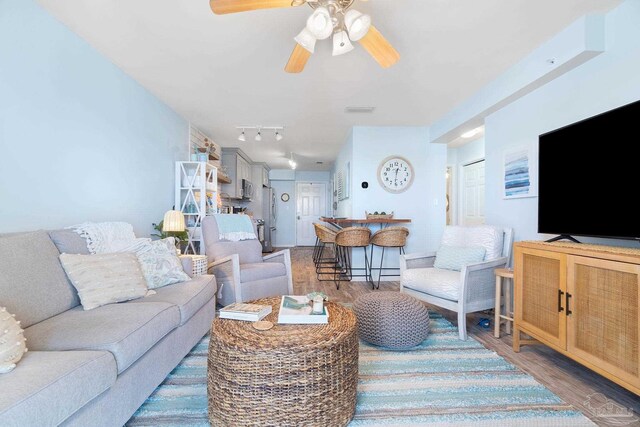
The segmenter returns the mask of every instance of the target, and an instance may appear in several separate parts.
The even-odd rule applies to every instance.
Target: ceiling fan
[[[316,41],[327,39],[333,35],[333,56],[344,54],[354,49],[352,41],[356,41],[384,68],[392,67],[401,57],[395,49],[371,23],[371,17],[351,8],[355,0],[210,0],[210,7],[215,14],[223,14],[243,12],[261,9],[294,7],[308,4],[314,11],[308,19],[305,28],[295,37],[296,45],[285,68],[287,73],[299,73],[303,71],[306,64],[310,57],[314,52]]]

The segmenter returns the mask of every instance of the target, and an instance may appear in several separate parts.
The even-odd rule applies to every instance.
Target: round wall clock
[[[281,200],[284,202],[288,202],[290,199],[290,197],[288,193],[283,193],[281,196]]]
[[[381,186],[387,191],[393,193],[400,193],[406,191],[412,184],[414,176],[414,171],[410,162],[405,158],[398,156],[390,156],[382,161],[378,168],[378,180]]]

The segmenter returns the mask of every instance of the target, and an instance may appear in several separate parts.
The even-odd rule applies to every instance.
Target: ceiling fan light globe
[[[311,53],[314,53],[316,43],[316,39],[310,31],[305,27],[294,39],[297,43]]]
[[[327,39],[333,32],[334,24],[329,11],[324,7],[318,7],[308,19],[307,22],[307,28],[314,37],[319,40]]]
[[[333,39],[333,56],[341,55],[349,52],[353,50],[354,48],[353,44],[352,44],[346,31],[343,30],[334,34]]]
[[[363,38],[368,32],[371,26],[371,19],[370,15],[364,14],[356,10],[352,9],[345,14],[344,20],[345,26],[349,34],[350,39],[353,41],[357,41]]]

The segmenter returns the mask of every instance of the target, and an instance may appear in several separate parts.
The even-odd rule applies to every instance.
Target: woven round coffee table
[[[255,330],[250,322],[216,318],[212,324],[208,362],[208,387],[209,419],[212,426],[346,426],[353,417],[355,410],[358,375],[358,341],[355,315],[349,310],[337,304],[328,302],[329,323],[324,325],[278,325],[277,320],[281,297],[258,300],[251,303],[272,305],[274,311],[264,319],[275,323],[272,329],[264,331]]]

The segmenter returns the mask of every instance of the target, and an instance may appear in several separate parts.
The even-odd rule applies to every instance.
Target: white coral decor
[[[0,374],[9,372],[15,368],[16,364],[27,350],[25,344],[26,340],[23,335],[23,331],[20,327],[20,322],[14,319],[15,315],[10,315],[4,307],[0,307]]]

